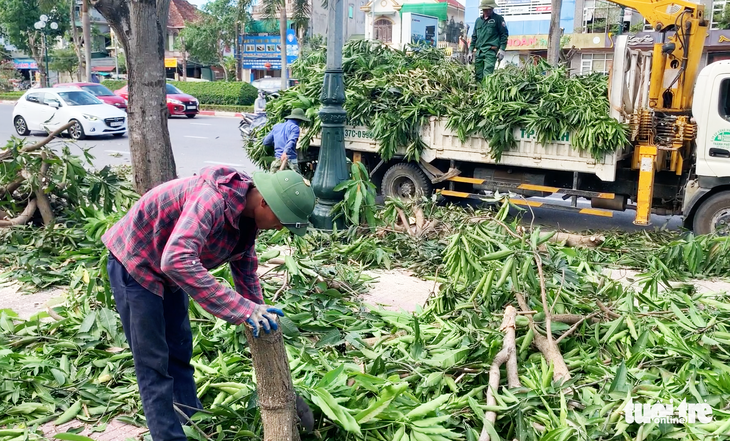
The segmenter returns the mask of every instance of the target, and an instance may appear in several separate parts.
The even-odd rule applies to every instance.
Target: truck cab
[[[693,118],[697,121],[696,156],[695,168],[687,183],[685,194],[683,211],[688,224],[698,233],[708,233],[712,231],[730,230],[730,61],[718,61],[707,66],[700,71],[696,84],[692,109]]]

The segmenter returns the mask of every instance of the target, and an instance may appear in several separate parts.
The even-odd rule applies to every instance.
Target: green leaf
[[[355,416],[355,420],[361,425],[373,419],[390,405],[393,400],[407,389],[408,385],[407,383],[399,383],[399,384],[387,386],[376,400],[373,400],[367,408]]]
[[[629,387],[627,383],[628,379],[628,371],[625,363],[623,361],[618,368],[613,380],[609,388],[609,394],[614,397],[619,398],[624,397],[628,391]]]
[[[86,316],[82,322],[79,328],[79,333],[88,333],[95,323],[96,322],[97,314],[95,310],[91,310]]]
[[[361,435],[360,427],[356,420],[350,414],[347,409],[339,405],[333,396],[326,390],[320,387],[313,390],[312,400],[322,411],[329,418],[334,422],[338,424],[347,431]]]
[[[418,417],[424,416],[439,409],[440,407],[448,401],[452,394],[444,394],[426,403],[422,404],[409,412],[405,417],[412,420]]]

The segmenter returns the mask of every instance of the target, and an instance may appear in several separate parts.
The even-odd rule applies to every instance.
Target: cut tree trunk
[[[121,40],[127,62],[129,98],[129,136],[135,189],[138,193],[143,194],[157,185],[176,178],[176,170],[167,123],[167,112],[165,86],[164,49],[168,13],[170,0],[139,0],[130,2],[122,0],[92,0],[92,3],[112,27]]]
[[[297,426],[298,418],[296,412],[296,396],[290,372],[288,357],[285,348],[281,331],[272,331],[268,334],[262,332],[258,338],[253,337],[250,327],[245,327],[245,334],[251,350],[254,369],[257,384],[258,398],[264,434],[263,441],[300,441],[299,432]]]
[[[560,17],[562,5],[562,0],[551,0],[551,14],[549,32],[548,46],[547,61],[553,66],[557,66],[559,63],[559,55],[561,50],[561,46],[560,42],[562,34],[560,26]]]

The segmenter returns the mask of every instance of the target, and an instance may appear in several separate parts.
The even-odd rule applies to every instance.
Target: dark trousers
[[[132,351],[137,380],[148,427],[154,441],[187,441],[180,423],[186,420],[174,410],[173,403],[181,404],[180,408],[189,416],[203,407],[198,399],[193,375],[195,370],[190,364],[192,353],[192,337],[188,313],[189,297],[182,289],[165,290],[163,298],[145,289],[134,280],[120,262],[110,254],[107,267],[110,283],[127,340]]]
[[[479,49],[476,54],[475,63],[475,75],[477,83],[481,83],[484,78],[494,72],[497,61],[497,51],[490,49]]]

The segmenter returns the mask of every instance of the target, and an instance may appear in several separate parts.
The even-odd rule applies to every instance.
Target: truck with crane
[[[572,148],[569,134],[548,145],[538,144],[533,133],[516,130],[517,148],[504,152],[499,162],[492,159],[487,139],[474,135],[463,142],[447,126],[447,118],[432,117],[420,132],[426,147],[419,162],[407,162],[401,154],[386,162],[378,154],[378,144],[370,135],[367,127],[345,127],[345,146],[349,157],[366,165],[385,196],[406,197],[431,193],[434,189],[443,196],[487,200],[489,192],[512,192],[514,204],[577,211],[584,214],[610,217],[615,212],[635,208],[635,225],[650,225],[651,214],[682,215],[686,226],[699,234],[730,234],[730,61],[715,62],[700,70],[701,57],[709,25],[703,5],[684,0],[613,0],[617,4],[637,10],[662,37],[649,52],[631,49],[626,35],[616,37],[613,63],[609,78],[610,116],[628,125],[631,142],[622,149],[597,160],[588,153]],[[548,203],[529,198],[553,194],[563,195],[571,204]],[[580,208],[578,198],[590,200],[590,207]],[[315,136],[310,145],[316,147],[321,140]]]

